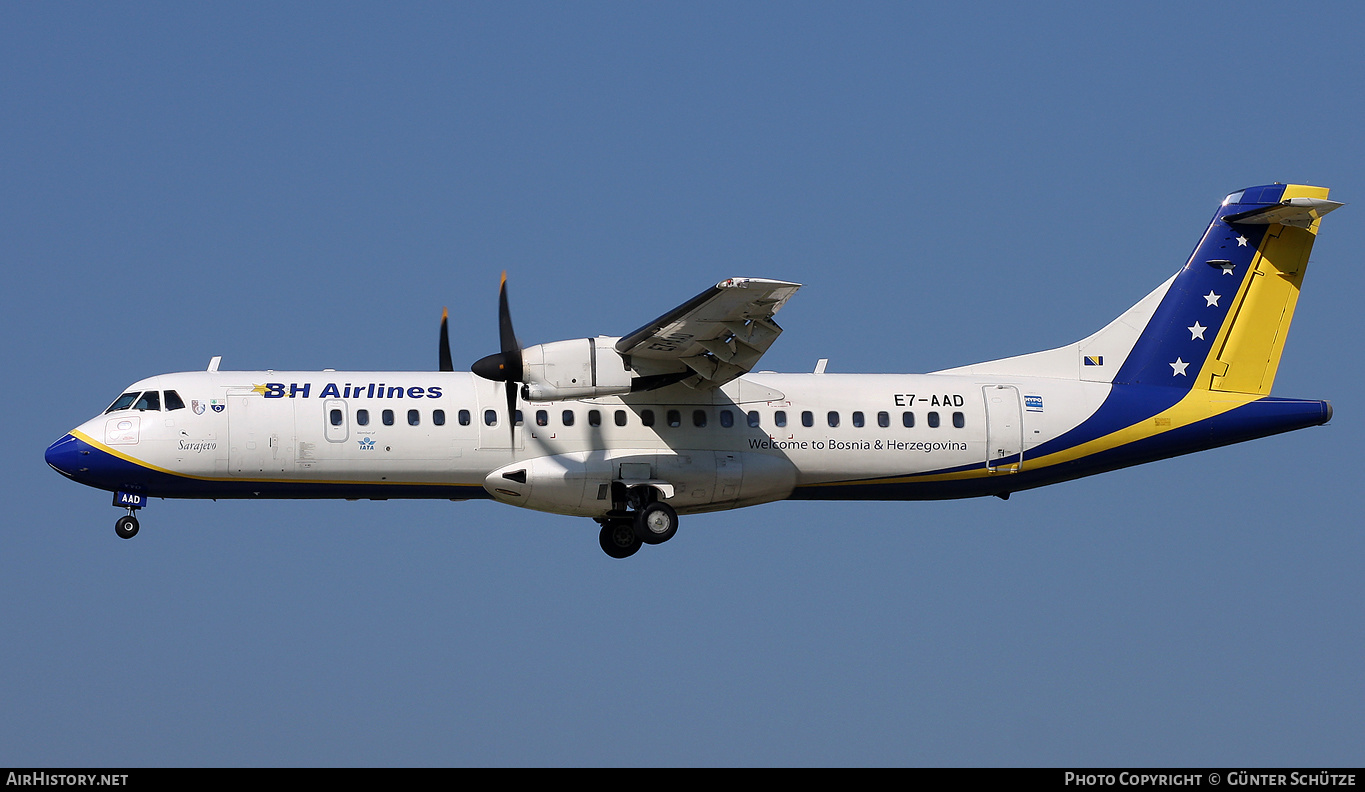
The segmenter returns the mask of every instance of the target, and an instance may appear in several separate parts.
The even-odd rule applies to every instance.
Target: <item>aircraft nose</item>
[[[88,461],[89,449],[79,440],[71,434],[67,434],[49,446],[45,453],[45,461],[55,470],[65,476],[73,478],[88,468]]]

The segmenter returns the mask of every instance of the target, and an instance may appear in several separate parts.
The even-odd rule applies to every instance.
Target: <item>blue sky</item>
[[[1359,304],[1365,60],[1358,3],[1038,3],[5,4],[0,11],[0,252],[9,281],[3,352],[10,437],[2,463],[9,511],[0,563],[0,765],[1360,765],[1365,719],[1362,499],[1353,458],[1362,445]],[[1325,220],[1274,393],[1334,402],[1331,425],[998,499],[935,503],[784,503],[685,519],[676,539],[619,563],[601,554],[594,523],[479,502],[152,502],[135,541],[117,540],[108,495],[69,483],[43,464],[42,450],[142,376],[203,368],[214,354],[233,369],[434,369],[440,309],[450,306],[454,358],[467,363],[495,350],[498,273],[508,271],[518,334],[525,343],[628,331],[726,276],[800,281],[764,367],[787,371],[926,371],[1071,343],[1105,324],[1180,267],[1225,193],[1273,180],[1324,185],[1349,205]]]

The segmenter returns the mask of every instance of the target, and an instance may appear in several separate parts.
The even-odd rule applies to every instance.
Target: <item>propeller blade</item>
[[[448,310],[444,308],[440,327],[439,348],[439,371],[446,372],[454,371],[451,354],[448,330]]]
[[[516,411],[517,392],[523,375],[523,354],[513,328],[507,294],[507,276],[504,270],[501,279],[499,293],[499,334],[501,351],[481,358],[471,366],[471,371],[483,379],[505,382],[506,414],[510,437],[510,448],[515,448]]]
[[[514,351],[520,359],[520,345],[516,338],[511,319],[507,293],[507,276],[505,270],[501,276],[499,300],[499,330],[501,350],[505,355]],[[516,378],[520,378],[519,372]]]
[[[515,449],[516,403],[517,389],[523,374],[523,366],[522,351],[513,328],[507,294],[507,273],[503,271],[500,282],[499,297],[499,331],[507,410],[506,414],[509,428],[509,448]]]
[[[478,360],[471,367],[472,372],[485,379],[510,383],[519,383],[523,375],[523,360],[522,351],[513,329],[507,297],[507,277],[504,271],[500,285],[499,308],[499,331],[501,351]]]
[[[515,381],[508,380],[505,386],[507,413],[507,417],[509,428],[509,448],[515,450],[516,410],[516,400],[518,385]]]

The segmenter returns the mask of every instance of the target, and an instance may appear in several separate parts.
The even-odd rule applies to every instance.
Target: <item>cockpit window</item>
[[[149,391],[143,393],[134,405],[134,409],[144,411],[160,411],[160,395],[158,391]]]
[[[122,410],[129,409],[136,400],[138,396],[138,392],[123,393],[106,411],[106,413]]]
[[[176,391],[170,390],[164,392],[165,410],[171,411],[185,408],[185,404]]]

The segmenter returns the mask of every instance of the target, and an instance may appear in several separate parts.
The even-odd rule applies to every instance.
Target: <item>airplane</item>
[[[1329,422],[1331,403],[1269,396],[1321,217],[1341,206],[1321,187],[1275,183],[1227,194],[1184,267],[1105,327],[1069,346],[924,374],[858,374],[786,373],[753,370],[783,329],[773,319],[801,284],[760,278],[727,278],[625,336],[597,336],[522,347],[512,327],[505,272],[499,289],[499,351],[455,372],[443,312],[436,371],[226,371],[214,356],[206,370],[158,375],[131,384],[103,412],[69,431],[46,450],[46,463],[70,480],[114,493],[117,536],[130,539],[140,530],[136,512],[154,498],[493,499],[508,505],[596,520],[602,551],[618,559],[673,538],[681,515],[732,509],[781,500],[915,500],[997,496]]]

